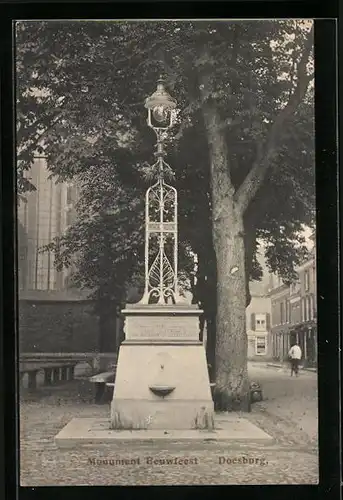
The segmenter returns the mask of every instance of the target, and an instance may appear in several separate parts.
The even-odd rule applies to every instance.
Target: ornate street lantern
[[[164,159],[164,141],[167,131],[173,124],[173,111],[176,107],[176,102],[165,89],[163,80],[159,78],[156,91],[146,99],[145,106],[148,110],[147,124],[155,131],[157,138],[157,152],[155,153],[157,160],[151,167],[152,171],[156,173],[157,181],[146,191],[145,216],[145,290],[141,303],[145,304],[154,303],[161,305],[171,303],[177,303],[181,301],[178,291],[177,277],[178,263],[177,192],[175,188],[167,184],[164,179],[166,171],[173,172]]]
[[[160,77],[157,83],[157,89],[151,96],[146,99],[145,106],[148,110],[148,115],[147,122],[150,127],[156,130],[166,130],[173,125],[173,111],[176,107],[176,102],[165,89],[164,84],[164,80]]]

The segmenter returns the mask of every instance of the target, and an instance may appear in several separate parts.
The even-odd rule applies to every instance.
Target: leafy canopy
[[[31,188],[29,180],[29,168],[37,151],[46,153],[51,172],[60,180],[76,179],[82,187],[77,220],[62,239],[55,243],[60,265],[70,265],[72,255],[77,257],[76,283],[98,291],[109,290],[118,297],[128,278],[141,275],[143,227],[142,199],[147,185],[143,173],[153,161],[154,136],[145,123],[144,99],[154,91],[159,73],[166,75],[169,89],[178,102],[178,123],[170,133],[168,147],[169,161],[175,173],[175,183],[179,193],[179,214],[183,269],[190,271],[189,249],[200,255],[204,275],[209,273],[211,249],[211,228],[210,163],[206,133],[201,113],[202,101],[199,89],[199,73],[206,73],[211,83],[211,99],[216,102],[229,150],[229,166],[235,188],[240,186],[266,142],[271,128],[297,83],[297,69],[309,28],[307,22],[291,21],[242,21],[220,22],[173,21],[131,22],[66,21],[60,22],[17,22],[17,75],[18,185],[19,193]],[[284,124],[268,174],[245,213],[247,269],[251,278],[258,279],[262,273],[255,256],[259,240],[265,244],[268,266],[287,280],[294,278],[294,267],[306,254],[301,228],[314,223],[314,144],[313,89],[311,86],[292,116]],[[310,62],[307,68],[309,74],[313,71]]]

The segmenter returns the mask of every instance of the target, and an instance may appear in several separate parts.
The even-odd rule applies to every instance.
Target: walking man
[[[302,352],[300,346],[296,343],[290,348],[289,353],[289,354],[291,365],[291,376],[293,376],[293,371],[297,377],[298,376],[299,366],[300,361],[302,356]]]

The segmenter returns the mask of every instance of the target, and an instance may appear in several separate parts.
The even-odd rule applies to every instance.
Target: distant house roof
[[[268,294],[268,282],[265,282],[267,281],[263,279],[260,281],[251,281],[249,284],[249,290],[251,295],[254,296],[264,296]]]

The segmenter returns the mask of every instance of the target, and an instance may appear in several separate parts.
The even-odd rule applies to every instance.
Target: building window
[[[317,318],[317,296],[316,292],[313,296],[313,304],[314,318]]]
[[[271,305],[271,325],[274,326],[277,324],[276,321],[276,306],[275,302],[272,302]]]
[[[306,270],[304,273],[304,280],[305,292],[308,292],[310,287],[309,270]]]
[[[34,288],[38,290],[50,290],[50,275],[52,271],[51,267],[51,260],[49,257],[49,252],[41,252],[39,247],[36,251],[36,273],[35,284]],[[44,244],[42,241],[42,246]]]
[[[267,340],[266,336],[257,336],[256,338],[255,345],[256,351],[255,351],[257,355],[265,355],[267,351]]]
[[[18,274],[19,286],[20,290],[25,290],[26,288],[27,269],[28,259],[28,247],[26,246],[20,246],[19,250],[18,261],[18,268],[17,270]]]
[[[256,315],[255,313],[255,322],[256,320],[255,329],[257,331],[266,331],[266,314],[262,313],[262,314],[257,313]]]
[[[70,185],[67,186],[66,195],[66,201],[67,205],[71,205],[73,202],[73,187]]]
[[[309,296],[307,296],[302,299],[302,301],[301,320],[304,322],[311,320],[313,317],[313,312],[311,311],[311,307],[313,310],[313,303],[311,306],[311,297]]]
[[[282,301],[280,304],[280,324],[284,324],[285,320],[284,313],[284,304]]]
[[[311,303],[310,296],[307,296],[306,299],[306,321],[308,321],[312,319],[311,308]]]
[[[314,319],[315,315],[314,298],[314,296],[312,295],[310,295],[310,305],[309,307],[310,315],[309,319],[312,320]]]
[[[71,224],[72,226],[73,220],[73,210],[71,209],[67,209],[66,212],[66,225],[68,228]]]
[[[306,303],[305,298],[302,298],[301,301],[301,320],[302,322],[306,321]]]
[[[316,286],[316,266],[314,263],[313,268],[312,278],[313,282],[315,288]]]
[[[285,305],[285,321],[286,323],[290,323],[290,305],[288,300],[286,300]]]
[[[291,295],[295,294],[296,293],[299,291],[299,282],[295,282],[293,283],[292,283],[290,287],[290,291]]]
[[[263,330],[263,332],[266,328],[265,320],[261,320],[257,319],[256,322],[256,330]]]

